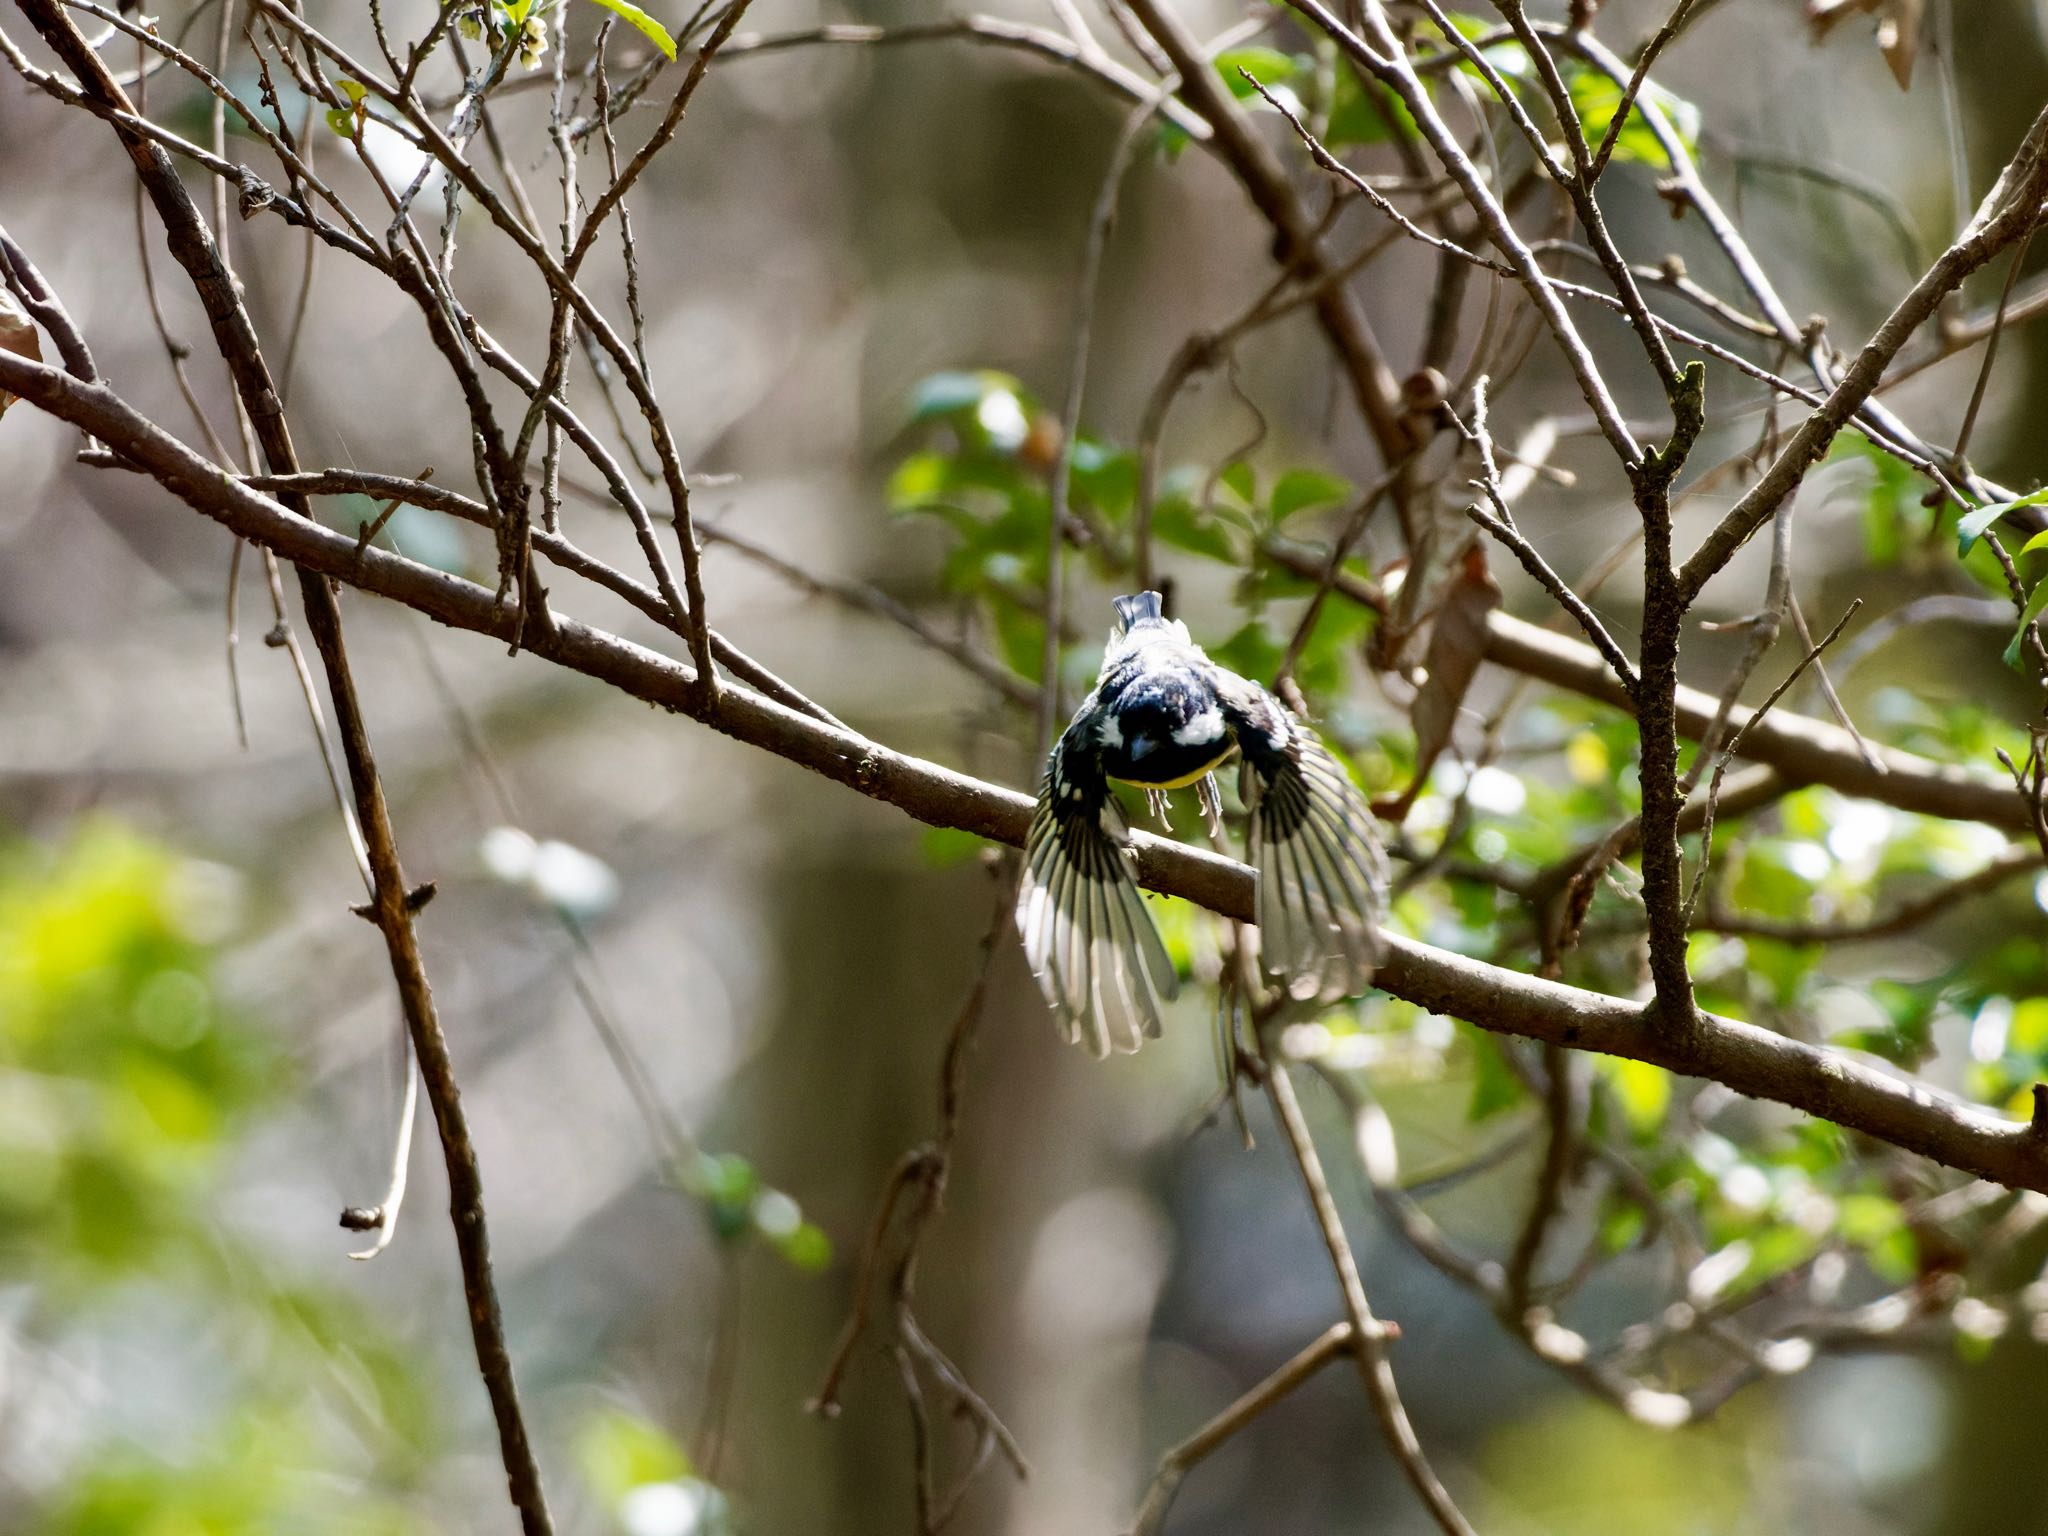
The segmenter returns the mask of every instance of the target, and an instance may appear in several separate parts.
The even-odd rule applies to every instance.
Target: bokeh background
[[[466,1330],[437,1150],[423,1124],[396,1243],[361,1265],[335,1215],[383,1190],[398,1100],[397,1006],[311,733],[253,559],[242,572],[239,661],[249,743],[238,744],[226,664],[227,536],[136,478],[72,466],[72,436],[24,407],[0,429],[0,1527],[29,1533],[504,1530],[512,1521]],[[891,811],[577,678],[366,599],[345,598],[350,636],[409,872],[440,882],[423,934],[479,1147],[510,1341],[562,1528],[576,1532],[895,1532],[912,1528],[908,1424],[893,1363],[872,1346],[857,1354],[836,1421],[805,1414],[848,1306],[861,1240],[889,1168],[931,1129],[939,1048],[976,970],[995,886],[980,861]],[[940,532],[887,506],[918,382],[943,369],[1003,369],[1048,400],[1064,388],[1086,220],[1126,106],[1041,63],[957,42],[792,51],[720,65],[637,202],[655,371],[690,466],[723,476],[698,511],[819,573],[867,579],[947,620]],[[1338,1294],[1285,1154],[1253,1105],[1254,1152],[1220,1119],[1202,1001],[1145,1054],[1100,1065],[1060,1045],[1007,936],[972,1059],[960,1162],[921,1269],[920,1316],[1019,1436],[1034,1475],[988,1470],[960,1511],[961,1532],[1112,1532],[1128,1520],[1158,1454],[1338,1316]],[[2048,1530],[2048,1368],[2032,1340],[1842,1357],[1744,1391],[1711,1423],[1668,1435],[1634,1424],[1545,1370],[1378,1224],[1332,1101],[1308,1092],[1417,1427],[1455,1496],[1489,1534],[1683,1532],[1898,1536]],[[2048,86],[2048,6],[1972,0],[1902,94],[1857,19],[1819,46],[1787,0],[1727,0],[1667,56],[1665,82],[1701,108],[1706,161],[1793,305],[1861,337],[1956,222],[1952,105],[1974,199]],[[1029,719],[897,631],[714,548],[707,565],[714,619],[743,647],[878,740],[1021,787],[1031,780]],[[1139,157],[1107,258],[1085,419],[1124,442],[1180,340],[1235,314],[1270,280],[1268,243],[1224,171],[1194,152]],[[0,205],[128,397],[189,439],[193,430],[143,306],[131,178],[104,127],[0,79]],[[292,384],[291,417],[306,462],[456,475],[466,433],[405,301],[329,254]],[[1172,1530],[1269,1534],[1427,1529],[1347,1373],[1330,1371],[1189,1477]],[[1245,350],[1239,382],[1272,424],[1254,462],[1374,473],[1315,332],[1292,320]],[[1582,486],[1538,490],[1527,521],[1564,569],[1601,554],[1631,514],[1595,443],[1565,445]],[[1453,1160],[1529,1122],[1467,1123],[1470,1082],[1393,1072],[1382,1088],[1411,1168]],[[542,289],[480,233],[464,248],[463,293],[495,335],[535,356],[548,319]],[[1541,1145],[1534,1141],[1431,1206],[1459,1239],[1497,1253],[1512,1241]],[[2036,341],[2014,335],[1977,440],[1987,469],[2033,484]],[[593,999],[709,1163],[696,1191],[675,1190],[592,1019]],[[1860,504],[1833,474],[1803,501],[1802,590],[1822,592],[1861,559]],[[303,248],[261,219],[231,231],[256,318],[270,338],[288,325]],[[1245,407],[1212,378],[1176,412],[1168,459],[1213,465],[1248,437]],[[1362,287],[1395,356],[1413,350],[1430,264],[1396,251]],[[1692,249],[1638,166],[1607,194],[1630,250]],[[750,27],[932,20],[932,5],[757,0]],[[1998,645],[1964,627],[1887,652],[1886,675],[1948,690],[1947,648]],[[1966,362],[1929,373],[1894,402],[1923,425],[1952,430],[1972,375]],[[1236,629],[1228,580],[1183,570],[1182,611],[1201,638]],[[428,518],[394,530],[409,551],[488,568],[490,551]],[[1622,1270],[1585,1302],[1588,1332],[1638,1319],[1648,1291]],[[1540,346],[1512,407],[1524,422],[1570,390]],[[659,644],[640,616],[579,590],[569,611]],[[172,331],[198,344],[204,324],[155,249]],[[153,109],[197,132],[199,98],[160,75]],[[578,535],[629,566],[630,533],[586,511]],[[1646,35],[1658,13],[1621,3],[1600,24],[1619,46]],[[1632,404],[1651,404],[1619,334],[1601,336]],[[1354,706],[1392,734],[1406,723],[1361,674]],[[362,41],[355,5],[310,0],[320,25]],[[1738,642],[1704,639],[1687,658],[1706,681]],[[194,378],[220,422],[226,397],[201,345]],[[1237,13],[1186,0],[1190,24],[1217,31]],[[1881,187],[1904,227],[1839,188]],[[402,0],[392,24],[416,33],[430,9]],[[1771,157],[1825,169],[1837,185],[1771,168]],[[2022,719],[2019,687],[1978,702]]]

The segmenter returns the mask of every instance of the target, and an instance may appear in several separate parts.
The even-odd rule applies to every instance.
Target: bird
[[[1267,689],[1212,662],[1179,620],[1166,618],[1160,593],[1149,591],[1114,598],[1115,620],[1095,685],[1049,753],[1026,842],[1015,912],[1026,958],[1069,1042],[1086,1042],[1097,1057],[1134,1050],[1160,1031],[1161,1004],[1177,996],[1178,977],[1133,877],[1129,830],[1109,781],[1139,786],[1163,821],[1166,791],[1195,786],[1213,830],[1221,828],[1214,772],[1236,753],[1240,758],[1240,797],[1248,811],[1247,854],[1258,875],[1255,913],[1262,964],[1294,998],[1332,1000],[1365,991],[1381,957],[1387,882],[1386,858],[1373,813],[1349,776],[1308,725]]]

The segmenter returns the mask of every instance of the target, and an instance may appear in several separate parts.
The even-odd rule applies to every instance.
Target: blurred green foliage
[[[219,880],[107,822],[85,824],[58,850],[19,846],[0,853],[0,1059],[7,1067],[9,1110],[0,1117],[0,1274],[33,1276],[48,1286],[54,1304],[82,1303],[93,1287],[141,1270],[193,1264],[212,1245],[204,1230],[205,1202],[223,1155],[252,1112],[280,1089],[280,1063],[261,1038],[224,1008],[210,979],[212,927],[226,898]]]
[[[585,1415],[575,1437],[576,1458],[583,1480],[622,1532],[686,1532],[690,1536],[728,1536],[733,1528],[730,1506],[721,1492],[697,1476],[687,1452],[664,1430],[645,1416],[618,1405],[606,1404]]]
[[[434,1358],[345,1287],[277,1271],[259,1234],[241,1234],[219,1209],[240,1149],[268,1115],[290,1111],[296,1074],[270,1037],[223,996],[214,967],[238,923],[236,878],[104,819],[88,819],[58,845],[0,844],[0,1284],[25,1298],[11,1324],[17,1361],[0,1397],[28,1399],[79,1349],[141,1350],[150,1360],[117,1413],[95,1416],[96,1434],[56,1465],[15,1459],[0,1443],[0,1466],[17,1492],[0,1504],[6,1528],[44,1536],[259,1536],[280,1532],[399,1536],[429,1532],[424,1487],[454,1447]],[[608,1402],[582,1414],[574,1438],[582,1478],[617,1530],[684,1529],[710,1536],[730,1529],[725,1496],[693,1475],[688,1457],[653,1419]],[[786,1195],[764,1185],[744,1158],[703,1156],[687,1181],[724,1242],[765,1241],[807,1271],[829,1262],[830,1243]],[[144,1420],[160,1427],[146,1435],[121,1428]]]
[[[1301,120],[1327,149],[1339,151],[1401,138],[1419,140],[1422,132],[1405,104],[1387,87],[1338,57],[1333,45],[1324,40],[1314,52],[1288,52],[1259,44],[1219,52],[1212,63],[1230,93],[1253,111],[1273,112],[1260,88]],[[1653,82],[1646,82],[1616,138],[1612,159],[1664,170],[1671,162],[1643,114],[1643,101],[1660,113],[1689,153],[1696,153],[1701,124],[1698,107]],[[1454,12],[1448,19],[1463,40],[1481,44],[1477,51],[1488,67],[1539,117],[1549,114],[1551,105],[1526,51],[1491,18]],[[1622,102],[1622,87],[1602,70],[1569,56],[1558,61],[1583,134],[1592,147],[1602,143]],[[1424,19],[1415,26],[1419,37],[1435,42],[1434,58],[1448,60],[1453,45],[1433,23]],[[1159,130],[1159,141],[1166,155],[1176,156],[1189,142],[1185,132],[1168,124]],[[1491,87],[1479,65],[1462,56],[1452,67],[1485,90]],[[1441,88],[1437,70],[1425,69],[1419,79],[1433,98]]]
[[[723,1244],[734,1248],[758,1237],[799,1270],[816,1273],[830,1264],[833,1248],[824,1231],[806,1219],[794,1197],[763,1182],[753,1164],[742,1155],[730,1153],[699,1153],[679,1177],[684,1190],[701,1201],[715,1237]]]
[[[16,1340],[27,1362],[13,1389],[24,1393],[102,1330],[147,1332],[138,1347],[176,1362],[177,1380],[149,1384],[173,1395],[179,1434],[132,1442],[112,1430],[60,1467],[9,1465],[17,1485],[35,1491],[21,1528],[73,1536],[296,1531],[400,1532],[423,1529],[407,1512],[405,1490],[423,1475],[443,1442],[436,1396],[405,1341],[342,1291],[271,1274],[257,1244],[237,1234],[216,1207],[237,1147],[265,1113],[286,1105],[293,1073],[270,1039],[223,998],[213,975],[218,946],[235,926],[235,879],[104,820],[90,820],[55,848],[21,843],[0,849],[0,1260],[0,1279],[28,1297]],[[140,1381],[128,1410],[147,1412]],[[201,1338],[210,1346],[195,1358],[184,1341]]]

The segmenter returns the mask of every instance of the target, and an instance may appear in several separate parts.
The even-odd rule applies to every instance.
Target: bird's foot
[[[1145,792],[1149,812],[1162,828],[1171,831],[1168,797],[1164,791],[1148,787]]]

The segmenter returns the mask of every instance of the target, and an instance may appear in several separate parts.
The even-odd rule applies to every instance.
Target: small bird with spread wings
[[[1213,827],[1221,822],[1214,772],[1234,752],[1241,754],[1240,795],[1249,813],[1248,855],[1258,874],[1256,914],[1263,965],[1296,997],[1340,998],[1366,989],[1380,955],[1379,932],[1387,885],[1385,857],[1372,813],[1346,773],[1305,724],[1264,688],[1215,664],[1192,641],[1184,624],[1164,617],[1158,592],[1115,598],[1116,619],[1096,684],[1050,753],[1027,843],[1016,914],[1028,960],[1070,1042],[1086,1037],[1096,1055],[1133,1050],[1160,1029],[1160,1003],[1177,995],[1178,978],[1130,871],[1127,828],[1109,783],[1112,778],[1142,788],[1163,821],[1165,791],[1195,785]]]

